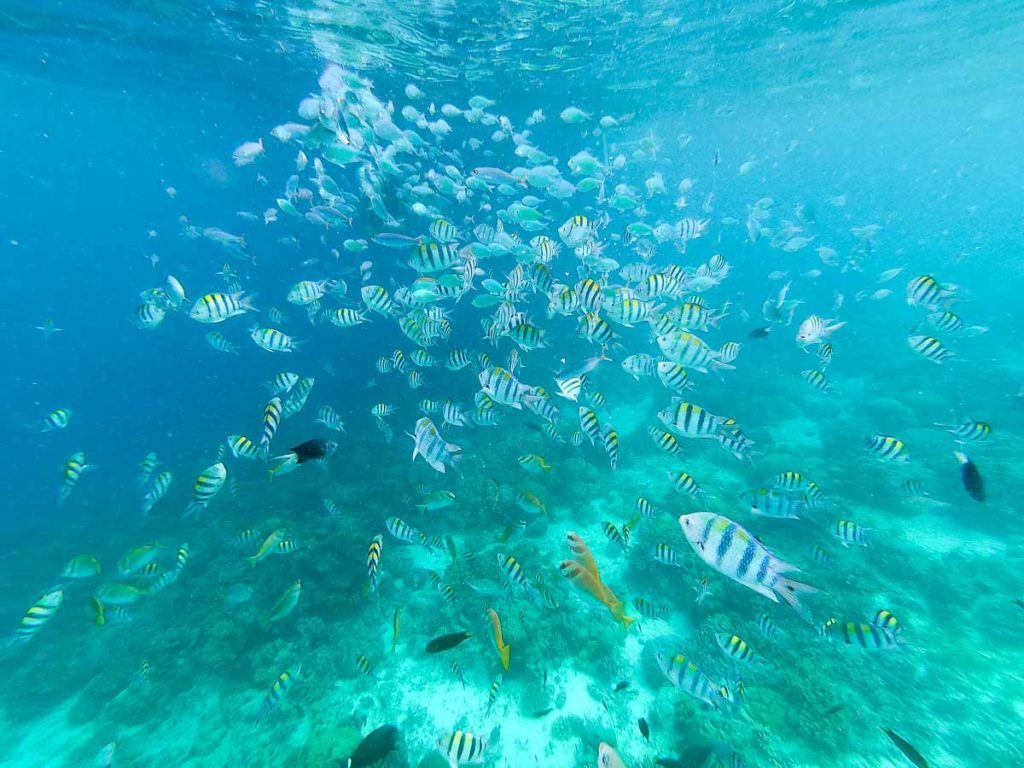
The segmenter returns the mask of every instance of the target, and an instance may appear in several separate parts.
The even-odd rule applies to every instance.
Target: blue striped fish
[[[274,707],[284,696],[290,689],[300,674],[302,665],[300,663],[293,672],[287,670],[281,673],[266,695],[257,714],[257,721],[260,721],[269,714]]]
[[[421,456],[432,468],[441,473],[446,473],[446,465],[453,464],[456,459],[455,454],[462,450],[460,446],[445,441],[429,417],[424,416],[417,421],[412,436],[415,444],[412,457],[415,462],[416,456]]]
[[[679,522],[690,545],[703,561],[722,574],[777,603],[780,596],[806,621],[812,622],[809,611],[799,601],[799,593],[816,592],[815,587],[787,578],[784,574],[798,569],[776,557],[744,528],[727,518],[710,513],[703,512],[680,516]]]

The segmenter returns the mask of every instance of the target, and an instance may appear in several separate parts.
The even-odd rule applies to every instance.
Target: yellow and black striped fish
[[[905,462],[909,461],[909,453],[906,444],[897,437],[876,434],[865,439],[868,450],[880,458],[890,461],[901,462]]]
[[[725,654],[734,660],[746,663],[751,663],[756,659],[756,655],[747,642],[738,636],[733,634],[723,633],[716,633],[715,637],[719,646]]]
[[[367,558],[367,569],[369,578],[370,588],[371,592],[376,592],[378,584],[378,579],[379,561],[382,549],[383,535],[377,534],[371,541],[368,551]]]
[[[266,453],[269,449],[270,443],[274,436],[280,423],[283,408],[281,398],[279,397],[274,397],[267,404],[264,411],[263,426],[263,430],[260,443],[261,449]]]
[[[11,645],[18,645],[28,642],[45,624],[51,620],[61,606],[64,595],[63,589],[57,588],[42,595],[28,610],[22,618],[11,641]]]

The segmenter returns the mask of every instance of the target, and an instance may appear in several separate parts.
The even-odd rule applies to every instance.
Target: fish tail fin
[[[238,299],[239,306],[247,311],[258,312],[259,310],[252,303],[255,298],[256,298],[257,294],[250,294],[248,295],[240,296]]]
[[[807,622],[813,624],[813,619],[809,610],[806,606],[801,603],[799,597],[801,593],[811,593],[818,592],[818,589],[810,585],[797,581],[783,577],[779,577],[774,587],[776,592],[780,596]]]
[[[511,649],[509,645],[506,644],[499,648],[499,652],[502,665],[505,671],[509,671]]]

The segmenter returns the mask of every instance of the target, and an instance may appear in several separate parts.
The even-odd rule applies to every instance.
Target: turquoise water
[[[6,5],[0,11],[0,83],[7,108],[0,133],[6,402],[3,443],[6,546],[0,555],[0,606],[13,642],[3,649],[2,765],[338,766],[374,728],[394,724],[400,737],[379,765],[599,766],[912,766],[886,728],[938,767],[1021,763],[1021,593],[1016,501],[1022,420],[1017,308],[1021,286],[1021,9],[1015,4],[752,2],[681,8],[665,3],[219,3]],[[629,376],[622,363],[633,355],[682,359],[692,386],[678,395],[712,416],[703,438],[675,433],[678,455],[664,453],[647,434],[674,395],[655,375]],[[748,548],[800,568],[765,572],[813,586],[796,611],[736,582],[728,564]],[[278,373],[314,380],[305,404],[282,390],[285,413],[265,452],[258,451]],[[708,544],[703,562],[678,519],[704,511],[722,517],[732,545]],[[437,455],[443,474],[412,454],[417,421],[426,416],[459,451]],[[584,295],[593,279],[598,341],[580,336],[581,308],[552,311],[564,286]],[[222,461],[226,482],[202,509],[187,515],[197,476]],[[252,295],[221,323],[201,322],[204,295]],[[254,323],[300,341],[294,352],[261,350],[249,335]],[[287,466],[290,449],[314,438],[338,444],[323,460]],[[984,501],[969,496],[955,451],[966,453],[984,477]],[[511,367],[525,392],[482,387],[479,374]],[[872,435],[896,437],[907,461],[883,460],[865,445]],[[800,519],[754,514],[749,494],[757,489]],[[680,687],[681,654],[710,686],[698,697]],[[573,403],[570,367],[603,351]],[[802,344],[797,334],[810,317],[824,318],[829,337]],[[372,309],[363,288],[378,285],[396,305],[386,315]],[[425,652],[431,639],[465,630],[471,636],[442,653]],[[718,637],[739,636],[757,660],[733,660]],[[685,470],[702,488],[696,497],[677,493],[669,477]],[[683,358],[684,332],[705,342],[707,359]],[[143,502],[165,470],[174,478],[146,515]],[[233,456],[228,435],[251,438],[256,458]],[[79,451],[90,468],[69,485],[67,461]],[[592,445],[578,407],[593,408],[599,428]],[[739,431],[754,442],[736,456],[722,446]],[[405,542],[387,529],[393,517],[414,528]],[[846,546],[834,533],[839,520],[857,524]],[[375,580],[367,556],[376,535],[382,542]],[[605,446],[608,427],[618,436],[615,467]],[[566,542],[570,531],[584,540],[593,560]],[[158,462],[140,484],[140,463],[152,452]],[[677,564],[657,562],[658,545],[670,546]],[[430,273],[418,259],[439,255],[446,262]],[[470,731],[483,754],[451,734]],[[215,349],[210,331],[236,351]]]

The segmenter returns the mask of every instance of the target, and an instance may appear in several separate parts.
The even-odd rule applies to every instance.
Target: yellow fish
[[[499,616],[493,608],[489,608],[487,612],[492,625],[494,642],[500,657],[502,665],[505,671],[509,671],[511,648],[503,640],[502,629]]]
[[[543,474],[551,471],[552,467],[547,462],[545,458],[538,454],[525,454],[518,457],[518,463],[525,471],[531,474]]]
[[[283,529],[278,529],[268,535],[260,547],[256,554],[247,558],[250,564],[254,566],[272,553],[277,542],[284,533]]]

